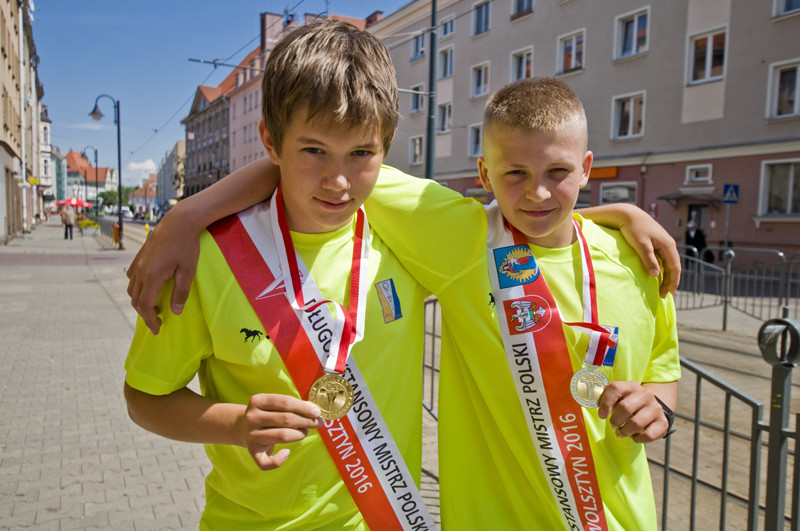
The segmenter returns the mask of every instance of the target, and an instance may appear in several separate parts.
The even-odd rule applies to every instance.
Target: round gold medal
[[[594,366],[589,366],[579,369],[572,377],[570,385],[570,390],[573,397],[580,405],[586,408],[597,408],[600,397],[604,389],[609,383],[607,376],[598,368]]]
[[[321,417],[328,420],[335,420],[345,416],[353,404],[354,394],[352,387],[346,379],[340,375],[328,373],[324,375],[314,382],[309,391],[309,400],[319,406],[321,411]]]

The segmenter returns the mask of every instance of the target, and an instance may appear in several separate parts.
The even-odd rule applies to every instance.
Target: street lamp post
[[[95,178],[95,192],[96,192],[94,204],[95,206],[95,219],[99,218],[98,217],[98,200],[99,196],[98,191],[98,153],[97,149],[92,146],[86,146],[83,151],[84,156],[87,149],[92,149],[94,152],[94,156]],[[88,193],[87,195],[87,201],[88,199]]]
[[[117,205],[118,221],[119,249],[124,250],[123,239],[123,217],[121,208],[122,206],[122,186],[121,163],[121,144],[120,105],[119,101],[107,94],[102,94],[96,98],[94,109],[88,115],[95,120],[99,120],[103,118],[103,114],[98,107],[98,101],[104,97],[112,100],[114,107],[114,122],[117,128],[117,144],[118,166],[118,196]]]

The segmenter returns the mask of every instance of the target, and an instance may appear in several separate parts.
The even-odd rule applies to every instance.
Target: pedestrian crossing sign
[[[727,203],[734,204],[738,203],[739,199],[739,185],[731,184],[725,184],[723,190],[723,203]]]

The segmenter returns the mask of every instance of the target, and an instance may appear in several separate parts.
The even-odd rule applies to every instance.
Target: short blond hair
[[[495,92],[489,99],[485,107],[483,127],[484,136],[496,127],[510,128],[527,132],[553,132],[568,124],[577,124],[586,129],[587,125],[585,110],[580,100],[571,88],[556,78],[541,77],[524,79],[510,84]]]
[[[387,49],[376,37],[347,23],[335,21],[325,21],[298,27],[280,41],[271,52],[266,63],[262,85],[262,111],[266,127],[272,137],[279,152],[285,132],[294,113],[306,109],[308,121],[320,120],[324,123],[342,125],[349,128],[363,128],[372,124],[380,131],[385,155],[388,151],[399,118],[396,74]]]

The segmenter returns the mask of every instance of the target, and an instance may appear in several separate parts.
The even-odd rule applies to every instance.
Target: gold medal
[[[594,366],[586,366],[575,372],[571,380],[570,386],[570,390],[573,397],[580,405],[586,408],[597,408],[600,397],[604,389],[609,383],[607,376],[598,368]]]
[[[321,417],[328,420],[335,420],[345,416],[353,405],[354,395],[353,389],[347,380],[339,374],[327,373],[314,382],[309,391],[309,400],[321,408]]]

